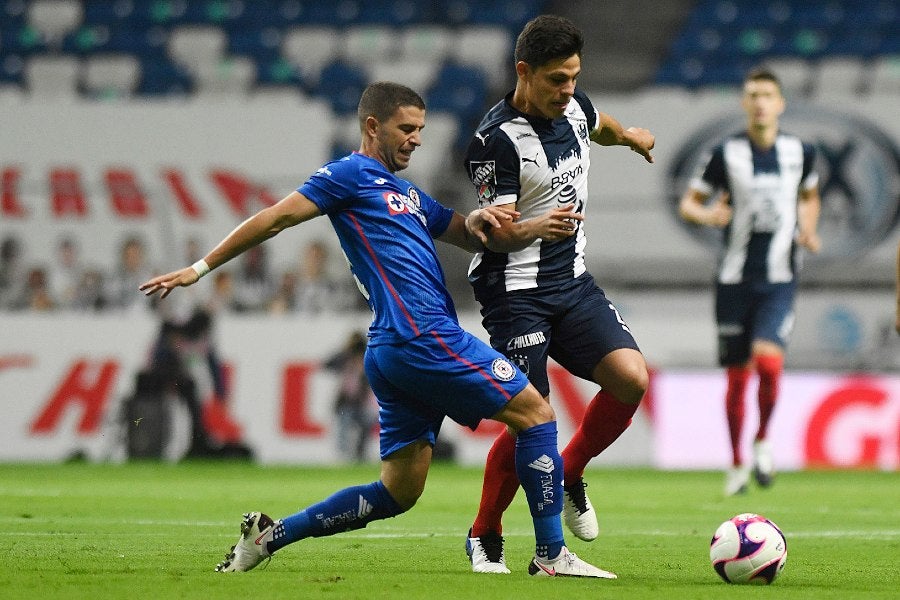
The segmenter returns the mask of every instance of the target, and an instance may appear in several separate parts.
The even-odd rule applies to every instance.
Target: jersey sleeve
[[[449,225],[455,211],[444,206],[424,192],[416,187],[415,189],[419,196],[420,200],[420,207],[426,218],[427,227],[432,238],[436,238],[443,234]]]
[[[708,196],[713,194],[717,190],[724,189],[728,189],[728,183],[724,157],[724,145],[719,145],[712,150],[705,161],[701,161],[699,169],[689,184],[691,188],[696,190]]]
[[[574,99],[578,102],[588,121],[588,131],[593,132],[600,124],[599,111],[594,106],[586,94],[577,89],[574,94]]]
[[[818,173],[815,169],[816,155],[816,149],[814,145],[803,142],[803,165],[800,188],[804,191],[808,191],[814,189],[819,184],[819,177]]]
[[[520,189],[519,176],[520,165],[518,151],[503,131],[498,128],[492,128],[489,133],[480,132],[473,138],[466,153],[464,164],[468,175],[475,188],[480,208],[488,205],[513,203],[517,201]]]
[[[330,162],[316,171],[297,191],[311,200],[323,214],[331,214],[339,211],[347,207],[356,195],[358,179],[357,175],[358,167],[351,160],[341,160]]]

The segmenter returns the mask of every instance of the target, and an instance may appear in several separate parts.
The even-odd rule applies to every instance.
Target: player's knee
[[[417,502],[424,490],[424,482],[420,485],[413,483],[406,483],[402,485],[394,485],[387,488],[388,492],[396,503],[402,512],[410,510]]]
[[[510,426],[513,430],[518,431],[553,421],[555,420],[555,413],[550,405],[533,386],[530,385],[512,399],[507,404],[501,411],[496,414],[493,418]]]

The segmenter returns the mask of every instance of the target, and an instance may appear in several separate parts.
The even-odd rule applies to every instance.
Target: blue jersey
[[[446,286],[443,270],[439,263],[433,239],[446,230],[454,213],[408,182],[391,173],[377,160],[358,153],[354,153],[321,168],[297,190],[312,201],[330,219],[358,285],[374,314],[369,333],[370,345],[382,343],[400,343],[450,324],[458,329],[456,311]]]
[[[794,280],[798,266],[798,255],[796,241],[798,195],[801,191],[816,188],[818,176],[814,169],[815,148],[790,134],[779,133],[773,146],[768,149],[758,149],[744,132],[730,137],[713,150],[702,171],[691,182],[690,186],[708,196],[719,190],[729,193],[733,216],[724,233],[725,243],[718,270],[717,281],[725,285],[751,281],[786,283]]]
[[[479,125],[466,153],[465,165],[481,206],[516,203],[522,220],[538,217],[553,208],[575,203],[576,212],[584,212],[588,196],[587,182],[590,163],[590,132],[599,124],[599,115],[585,94],[577,89],[562,117],[552,120],[524,114],[510,104],[511,94],[492,108]],[[477,297],[483,304],[513,291],[556,287],[585,273],[584,254],[586,240],[581,222],[577,222],[577,234],[562,241],[548,242],[539,239],[526,248],[513,253],[495,253],[488,250],[475,256],[470,268],[469,276]]]

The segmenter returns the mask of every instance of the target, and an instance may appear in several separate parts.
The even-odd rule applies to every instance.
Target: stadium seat
[[[187,25],[176,27],[172,30],[167,43],[168,54],[172,61],[194,73],[201,65],[217,64],[223,58],[227,43],[226,35],[223,29],[217,26],[204,25]]]
[[[460,29],[451,52],[452,59],[459,64],[472,66],[481,69],[489,81],[494,82],[498,85],[513,78],[513,41],[509,32],[503,28],[491,26],[468,26]]]
[[[38,55],[27,58],[24,73],[24,84],[31,98],[53,99],[51,100],[77,98],[80,75],[80,60],[76,57],[65,55]]]
[[[447,59],[454,43],[454,35],[449,28],[436,25],[424,25],[413,27],[408,27],[400,31],[398,42],[398,60],[407,61],[419,61],[432,62],[440,64]]]
[[[121,54],[95,55],[89,56],[84,59],[82,71],[81,84],[85,94],[93,98],[103,99],[128,97],[134,94],[140,82],[141,73],[139,60],[132,55]]]
[[[900,97],[900,54],[882,56],[875,60],[871,66],[871,78],[869,82],[869,90],[871,95],[881,95],[894,98]]]
[[[148,96],[181,96],[189,94],[193,89],[193,80],[190,74],[179,66],[172,63],[164,53],[156,56],[146,55],[141,61],[141,82],[138,88],[138,94]]]
[[[27,6],[28,24],[40,32],[49,45],[56,47],[60,45],[65,34],[77,28],[81,23],[83,16],[83,8],[81,2],[77,0],[34,0]]]
[[[412,24],[417,24],[426,21],[433,16],[433,3],[410,0],[369,0],[360,4],[359,22],[376,25],[404,26]]]
[[[330,27],[306,26],[298,26],[288,30],[284,36],[281,47],[281,53],[284,58],[298,67],[304,80],[316,85],[319,80],[320,72],[325,65],[342,56],[342,33],[338,29]]]
[[[816,97],[826,101],[832,98],[851,98],[861,93],[864,88],[864,78],[865,70],[862,60],[856,57],[848,56],[827,56],[818,62],[818,73],[813,94]]]
[[[256,81],[256,63],[251,59],[244,56],[223,56],[218,60],[210,62],[202,62],[198,63],[194,72],[195,93],[199,95],[232,96],[236,98],[241,98],[248,95]]]
[[[366,70],[371,81],[391,81],[403,84],[423,95],[433,85],[441,64],[422,61],[407,62],[409,61],[387,60],[389,61],[375,61],[368,64]]]
[[[367,76],[360,68],[339,60],[329,64],[322,69],[318,85],[316,89],[316,95],[329,103],[336,114],[343,115],[355,113],[361,94],[368,82]]]
[[[815,68],[807,59],[790,56],[768,58],[765,62],[765,66],[772,70],[781,82],[784,93],[788,99],[795,98],[804,98],[811,93],[815,75]]]
[[[0,28],[0,48],[5,53],[12,53],[20,55],[27,55],[44,52],[47,48],[43,35],[35,28],[27,24],[7,25],[4,23]]]
[[[448,63],[443,66],[435,78],[435,84],[426,94],[426,105],[431,111],[449,113],[456,117],[460,132],[457,142],[461,144],[471,133],[484,111],[488,90],[485,76],[481,70],[477,68],[453,63]]]
[[[397,59],[397,41],[398,35],[395,27],[380,25],[355,25],[347,28],[343,36],[345,58],[353,63],[362,64],[372,61],[388,61]]]

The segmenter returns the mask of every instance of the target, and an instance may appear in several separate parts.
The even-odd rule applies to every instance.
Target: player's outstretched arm
[[[598,126],[590,133],[590,139],[600,145],[606,146],[619,145],[628,147],[645,158],[646,162],[654,162],[651,152],[655,145],[655,136],[647,129],[636,127],[630,127],[626,129],[613,117],[605,113],[599,113],[600,119]]]
[[[693,224],[721,228],[726,226],[732,220],[732,210],[728,202],[728,195],[724,194],[707,207],[707,203],[709,196],[695,189],[689,188],[682,197],[679,204],[679,214],[682,219]]]
[[[148,296],[161,291],[161,298],[166,298],[176,287],[185,287],[191,285],[208,272],[225,263],[246,250],[276,235],[282,230],[321,215],[317,205],[298,192],[294,192],[272,206],[265,208],[243,222],[230,233],[202,260],[190,266],[153,278],[138,287]]]
[[[500,228],[504,222],[509,222],[518,217],[519,213],[510,207],[492,206],[472,210],[465,218],[460,213],[454,213],[450,223],[444,233],[438,237],[440,241],[454,245],[470,252],[479,252],[485,249],[485,243],[488,239],[486,232],[492,229]]]
[[[494,252],[503,253],[513,252],[524,249],[539,239],[550,242],[562,240],[576,234],[578,229],[578,222],[584,220],[583,214],[575,212],[575,205],[571,204],[562,207],[554,208],[539,216],[529,219],[520,221],[516,220],[503,221],[500,227],[486,230],[486,238],[485,246]]]

